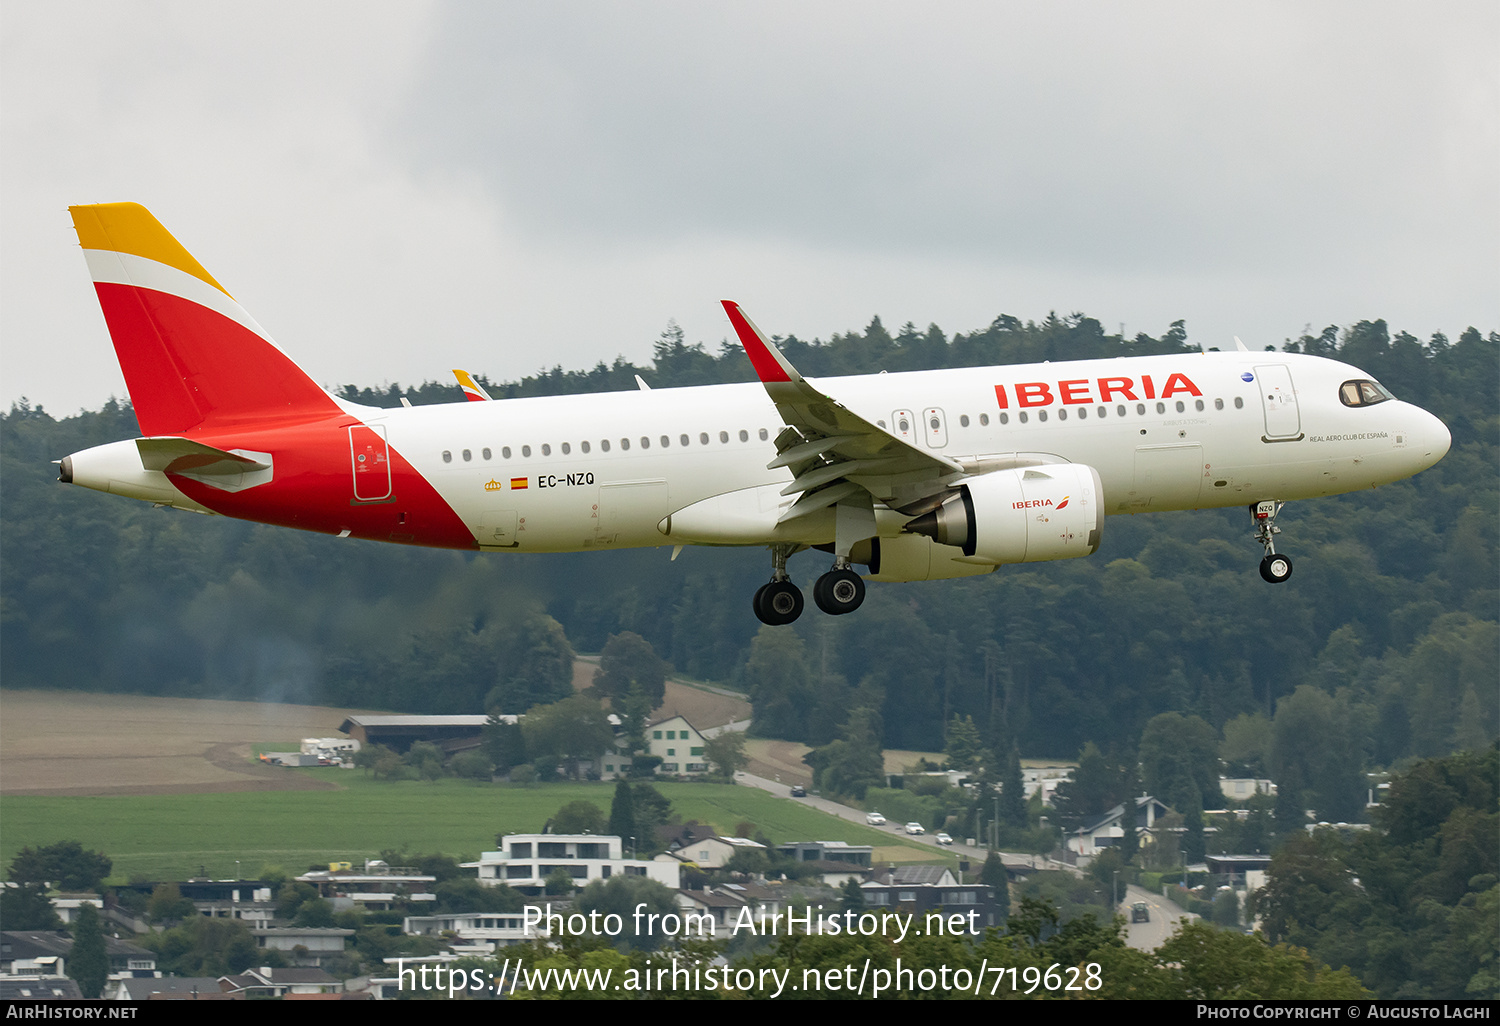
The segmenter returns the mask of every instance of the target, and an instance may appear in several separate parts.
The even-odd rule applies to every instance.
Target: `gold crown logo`
[[[498,491],[503,489],[502,483],[496,480],[492,479],[483,486],[486,491]]]

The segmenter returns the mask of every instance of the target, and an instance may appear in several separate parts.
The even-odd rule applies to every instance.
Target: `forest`
[[[641,635],[682,674],[742,686],[754,701],[757,733],[820,745],[836,740],[852,709],[873,710],[883,747],[942,751],[951,722],[971,718],[990,752],[1072,758],[1088,743],[1107,753],[1133,753],[1148,723],[1167,712],[1200,718],[1218,736],[1237,738],[1244,774],[1267,774],[1276,736],[1304,738],[1297,766],[1314,792],[1325,773],[1343,773],[1343,783],[1322,788],[1320,816],[1361,811],[1364,771],[1488,746],[1496,737],[1500,487],[1500,335],[1476,330],[1421,340],[1375,319],[1286,341],[1284,349],[1347,360],[1446,421],[1454,438],[1448,457],[1416,478],[1367,492],[1289,505],[1279,520],[1298,571],[1284,586],[1261,582],[1247,514],[1237,509],[1111,517],[1093,558],[1010,567],[977,579],[872,587],[863,609],[849,617],[806,616],[791,627],[761,629],[748,600],[769,571],[763,550],[689,549],[673,562],[668,548],[566,555],[477,555],[352,541],[173,511],[56,484],[52,461],[77,449],[138,434],[128,402],[60,418],[22,400],[0,417],[0,671],[7,686],[323,703],[416,712],[516,712],[559,697],[555,670],[572,650],[596,652],[621,631]],[[1180,321],[1159,337],[1109,335],[1095,318],[1073,315],[1026,322],[1004,315],[982,330],[952,335],[908,324],[893,334],[875,317],[866,328],[822,340],[778,339],[793,362],[809,376],[1195,351]],[[514,383],[479,379],[496,398],[632,388],[637,373],[654,388],[754,379],[739,347],[689,344],[669,325],[647,367],[619,360],[586,371],[546,370]],[[462,401],[457,387],[430,382],[419,387],[344,387],[345,397],[377,405]],[[824,554],[801,553],[789,568],[803,586],[827,566]]]

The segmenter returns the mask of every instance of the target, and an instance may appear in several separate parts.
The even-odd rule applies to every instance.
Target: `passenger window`
[[[684,447],[690,446],[690,436],[684,433],[680,435],[680,444]]]
[[[662,448],[667,448],[670,444],[670,438],[666,435],[662,435],[659,440]]]
[[[650,439],[646,436],[642,436],[640,440],[641,448],[644,449],[649,449],[650,443]]]
[[[1159,402],[1156,405],[1156,414],[1164,414],[1166,411],[1165,403]]]
[[[503,446],[501,452],[502,458],[507,460],[511,458],[512,452],[509,446]]]
[[[1064,421],[1067,419],[1067,411],[1064,407],[1064,409],[1059,409],[1058,414],[1058,419]]]
[[[877,425],[884,430],[886,427],[886,422],[882,419],[877,421]]]
[[[1086,419],[1088,411],[1087,412],[1087,407],[1080,407],[1077,413],[1079,419]]]
[[[1215,409],[1221,411],[1224,407],[1224,403],[1222,398],[1216,398],[1214,402],[1215,402]]]
[[[628,451],[630,447],[630,440],[627,438],[623,438],[619,440],[622,451]]]
[[[1177,401],[1175,405],[1176,412],[1180,413],[1185,412],[1185,403],[1182,401]]]
[[[989,423],[989,418],[988,414],[981,414],[979,419],[982,426],[987,426]]]
[[[601,451],[606,453],[610,451],[610,442],[606,439],[602,439],[600,445],[601,443]]]
[[[1107,414],[1107,407],[1102,405],[1097,408],[1097,416],[1101,419],[1105,418]]]
[[[472,460],[472,452],[468,449],[464,449],[461,454],[464,461],[467,462]]]
[[[1028,414],[1025,412],[1021,412],[1019,415],[1019,419],[1020,423],[1024,424],[1028,422]]]
[[[587,440],[580,442],[582,453],[587,454],[590,452],[590,444]]]
[[[1008,413],[1000,413],[999,416],[999,422],[1003,425],[1008,424]]]
[[[521,449],[521,454],[523,458],[529,458],[531,455],[531,449],[529,445],[523,445]]]
[[[1137,411],[1138,415],[1145,415],[1146,411],[1146,407],[1143,403],[1141,404],[1137,404]]]
[[[544,456],[550,456],[551,452],[550,444],[546,444],[544,443],[541,447],[541,454]]]
[[[1117,415],[1123,417],[1127,415],[1127,407],[1123,404],[1117,404]]]
[[[761,441],[765,441],[768,440],[768,430],[764,428],[760,428],[758,434],[758,436]]]
[[[492,452],[490,448],[487,447],[482,449],[481,454],[482,458],[487,461],[492,458]]]
[[[1196,411],[1201,412],[1205,410],[1205,405],[1203,400],[1200,399],[1195,401],[1195,407]]]
[[[743,429],[739,431],[739,440],[743,443],[749,440],[749,432]]]
[[[442,452],[442,458],[444,463],[452,463],[452,455],[451,451],[446,450]]]
[[[969,427],[969,418],[967,414],[964,414],[959,417],[961,427]]]
[[[1038,410],[1038,416],[1039,422],[1046,422],[1048,418],[1048,414],[1046,410]]]
[[[561,444],[561,452],[564,456],[570,454],[570,443],[565,442]]]
[[[700,432],[700,444],[705,445],[710,444],[710,438],[707,432]]]
[[[1234,405],[1236,409],[1242,409],[1244,404],[1242,397],[1236,397],[1234,400]]]
[[[727,444],[729,441],[729,435],[727,431],[721,431],[719,434],[721,444]]]

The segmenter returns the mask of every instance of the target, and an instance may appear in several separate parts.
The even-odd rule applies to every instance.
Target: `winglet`
[[[452,372],[463,392],[467,401],[491,401],[491,397],[484,388],[477,383],[466,370],[454,368]]]
[[[738,304],[729,300],[721,300],[722,304],[759,378],[764,384],[781,383],[801,383],[802,377],[772,342],[765,337],[743,312]]]

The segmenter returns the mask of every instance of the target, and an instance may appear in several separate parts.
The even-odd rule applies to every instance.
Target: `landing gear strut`
[[[805,606],[805,600],[799,588],[791,582],[786,571],[787,560],[797,547],[789,544],[771,545],[773,568],[772,580],[755,592],[752,605],[757,618],[767,625],[778,626],[792,623],[800,616]]]
[[[1265,550],[1265,555],[1259,566],[1260,574],[1265,581],[1276,584],[1285,582],[1291,575],[1293,566],[1289,557],[1275,551],[1274,536],[1282,532],[1273,522],[1284,503],[1277,500],[1263,500],[1249,506],[1256,541],[1262,544]]]

